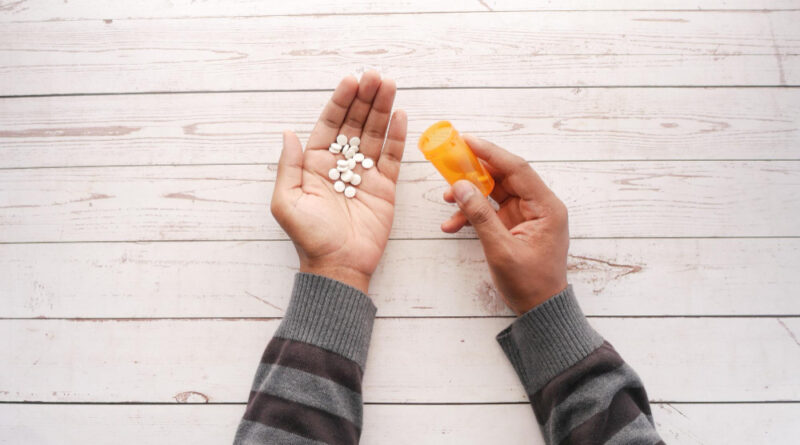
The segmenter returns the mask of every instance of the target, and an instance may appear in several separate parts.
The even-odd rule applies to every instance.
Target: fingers
[[[511,235],[489,202],[471,182],[464,180],[459,180],[453,186],[454,196],[458,205],[467,221],[473,226],[486,251],[502,246],[511,236]]]
[[[375,159],[379,156],[383,145],[390,119],[391,112],[397,88],[395,82],[391,79],[383,79],[380,83],[360,137],[361,141],[360,150],[364,154]]]
[[[543,181],[524,159],[488,141],[469,135],[464,135],[464,139],[476,155],[488,164],[492,172],[499,177],[506,191],[527,200],[538,201],[550,198],[553,194]]]
[[[377,162],[377,167],[380,173],[387,177],[393,182],[397,182],[403,154],[407,132],[407,114],[402,110],[397,110],[392,117],[386,140]]]
[[[286,130],[283,134],[283,147],[278,164],[278,168],[275,186],[271,203],[272,212],[276,213],[286,202],[291,196],[293,192],[299,191],[302,184],[303,156],[302,146],[297,136],[293,132]]]
[[[455,233],[468,224],[468,222],[464,214],[459,210],[453,214],[450,218],[441,225],[441,230],[446,233]]]
[[[443,196],[444,201],[452,204],[456,202],[452,187],[450,187],[444,191]]]
[[[358,86],[358,90],[356,96],[348,110],[342,126],[340,132],[350,138],[354,136],[361,136],[363,128],[381,83],[380,75],[376,71],[370,70],[363,74]]]
[[[501,205],[511,196],[505,189],[499,179],[495,177],[495,186],[490,195],[494,200],[496,202]],[[451,204],[456,202],[454,197],[452,188],[449,188],[443,192],[443,200]]]
[[[518,204],[502,206],[496,213],[505,227],[510,230],[526,220]],[[455,233],[465,226],[470,224],[460,209],[455,213],[446,221],[441,226],[442,231],[448,233]],[[446,197],[446,202],[455,203],[455,197],[450,188],[448,197]]]
[[[308,149],[327,149],[339,133],[340,128],[343,124],[349,108],[351,104],[356,96],[359,86],[358,80],[353,76],[348,76],[343,79],[336,88],[321,114],[309,138],[308,145]]]

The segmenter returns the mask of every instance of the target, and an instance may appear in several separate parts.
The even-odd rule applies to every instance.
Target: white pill
[[[356,161],[353,159],[349,159],[347,160],[348,164],[348,168],[352,170],[353,169],[354,169],[356,165]]]
[[[354,153],[358,153],[360,150],[359,146],[350,146],[350,149],[354,151]]]
[[[347,137],[343,134],[341,134],[337,137],[336,141],[340,146],[344,146],[348,141]]]
[[[352,176],[352,177],[349,182],[354,186],[358,186],[361,182],[362,179],[360,175],[355,173]]]
[[[335,180],[339,179],[340,175],[340,171],[335,168],[333,168],[329,170],[328,175],[331,180]]]
[[[334,190],[338,192],[343,192],[345,189],[346,188],[345,183],[340,180],[334,183]]]
[[[346,159],[352,159],[355,155],[356,153],[351,149],[349,150],[348,150],[343,153]]]
[[[340,153],[342,150],[342,146],[336,143],[332,143],[329,148],[329,151],[333,153]]]
[[[349,167],[348,165],[339,165],[335,168],[340,172],[343,172],[351,169]]]
[[[363,168],[368,169],[373,167],[374,166],[374,162],[371,158],[367,157],[365,157],[361,164]]]
[[[355,187],[351,186],[347,186],[344,190],[344,195],[348,198],[352,198],[356,195],[356,191]]]
[[[356,153],[353,158],[357,163],[361,163],[365,158],[364,154],[362,153]]]
[[[360,145],[360,138],[355,136],[350,139],[349,144],[352,146],[356,146],[356,147]]]
[[[343,182],[351,182],[352,178],[354,177],[354,173],[350,170],[345,170],[347,171],[342,172],[340,177]]]

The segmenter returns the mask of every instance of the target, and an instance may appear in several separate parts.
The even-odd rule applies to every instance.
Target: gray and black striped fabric
[[[362,404],[361,385],[376,308],[367,296],[352,287],[320,276],[300,273],[296,277],[291,301],[285,317],[263,354],[251,390],[247,407],[234,439],[235,445],[280,444],[358,444],[362,425]],[[566,290],[520,317],[497,337],[528,393],[537,420],[548,444],[637,444],[646,445],[663,443],[656,432],[646,393],[639,378],[610,345],[591,328],[579,308],[572,290],[570,286]]]
[[[367,296],[350,286],[316,275],[300,273],[296,277],[291,301],[284,319],[264,352],[252,385],[247,407],[233,443],[244,445],[270,444],[358,444],[362,423],[362,407],[361,382],[376,308]]]
[[[508,328],[500,333],[497,339],[516,371],[526,389],[537,420],[547,444],[633,444],[650,445],[663,443],[656,431],[646,392],[640,379],[613,348],[589,325],[576,300],[571,285],[562,292],[520,317]]]

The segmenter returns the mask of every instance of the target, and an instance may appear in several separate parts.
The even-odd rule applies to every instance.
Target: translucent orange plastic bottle
[[[429,127],[420,137],[418,146],[427,160],[431,162],[441,174],[451,185],[460,179],[465,179],[473,183],[487,197],[495,186],[494,180],[450,122],[446,121],[440,121]]]

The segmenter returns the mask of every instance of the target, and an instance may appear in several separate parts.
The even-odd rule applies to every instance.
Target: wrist
[[[301,262],[299,272],[309,273],[322,276],[344,283],[357,289],[366,294],[368,293],[369,284],[371,276],[352,268],[335,265],[321,264],[315,264],[311,262]]]
[[[565,291],[568,286],[568,283],[565,276],[562,280],[556,280],[548,286],[543,286],[540,288],[533,294],[525,296],[516,300],[511,308],[518,316],[521,316],[533,309]]]

